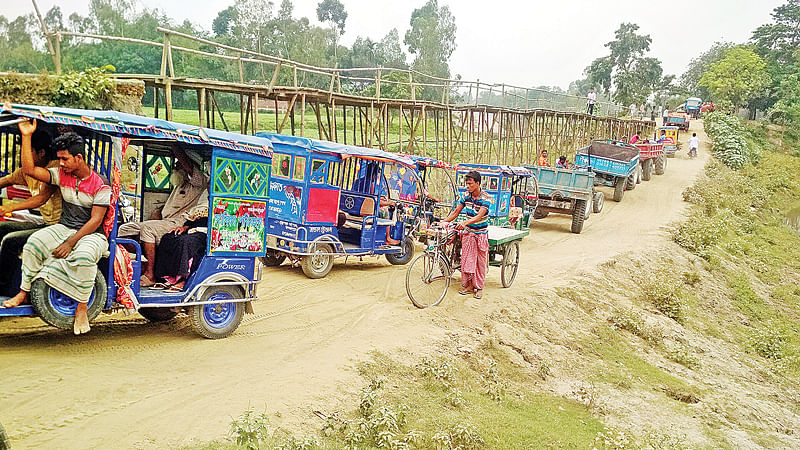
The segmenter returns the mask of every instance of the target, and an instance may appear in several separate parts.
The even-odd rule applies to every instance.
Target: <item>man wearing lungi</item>
[[[156,247],[162,236],[180,226],[185,222],[183,214],[194,207],[207,187],[208,179],[201,171],[195,167],[184,152],[174,145],[175,166],[171,176],[171,183],[175,187],[162,208],[154,210],[149,220],[138,222],[125,223],[119,227],[117,235],[121,237],[138,237],[141,243],[143,254],[145,258],[140,282],[142,287],[149,287],[155,284],[155,277],[154,272],[156,253]]]
[[[489,248],[488,235],[488,211],[492,201],[490,196],[481,189],[481,175],[476,171],[471,171],[466,174],[465,179],[467,190],[461,197],[458,205],[443,222],[439,223],[445,227],[463,211],[468,219],[455,225],[456,229],[460,231],[462,244],[461,257],[462,289],[458,293],[462,295],[472,295],[477,299],[481,299],[488,266],[488,252]]]
[[[31,148],[31,136],[36,128],[36,120],[19,124],[22,140],[21,161],[25,174],[43,182],[58,186],[62,197],[62,211],[60,223],[46,227],[32,234],[23,248],[21,291],[7,302],[13,306],[27,302],[32,282],[36,279],[43,279],[49,286],[78,301],[74,322],[74,334],[87,333],[90,329],[87,312],[89,299],[94,285],[98,262],[108,248],[108,242],[102,230],[102,223],[110,202],[111,189],[85,161],[85,141],[77,133],[69,132],[58,137],[53,144],[60,166],[47,169],[35,165]]]

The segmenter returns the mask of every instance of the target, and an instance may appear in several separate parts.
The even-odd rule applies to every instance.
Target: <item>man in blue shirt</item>
[[[462,195],[458,205],[441,224],[445,226],[462,212],[467,216],[467,220],[456,224],[456,229],[461,231],[461,238],[462,242],[461,257],[462,289],[458,292],[463,295],[473,294],[476,299],[481,299],[488,266],[488,212],[492,202],[491,197],[481,189],[481,175],[476,171],[469,171],[465,177],[467,191]]]

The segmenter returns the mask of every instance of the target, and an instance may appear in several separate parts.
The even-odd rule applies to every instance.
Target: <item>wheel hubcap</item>
[[[237,303],[215,303],[213,304],[207,304],[203,306],[203,314],[206,324],[213,328],[223,328],[231,323],[235,316],[237,308]],[[220,292],[213,295],[207,300],[212,301],[217,301],[231,299],[232,297],[228,292]]]
[[[68,296],[51,287],[49,290],[49,301],[54,310],[58,313],[64,316],[74,316],[78,302],[71,297]],[[90,295],[88,306],[90,307],[93,305],[95,298],[94,288]]]

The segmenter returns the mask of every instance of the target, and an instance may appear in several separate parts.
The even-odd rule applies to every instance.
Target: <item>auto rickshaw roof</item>
[[[662,126],[657,129],[662,130],[662,129],[666,130],[677,130],[680,128],[676,126]]]
[[[502,165],[472,164],[466,163],[460,163],[455,166],[456,171],[461,171],[474,170],[482,174],[495,175],[499,174],[508,175],[513,175],[525,177],[529,177],[532,176],[532,172],[528,169],[523,167]]]
[[[425,167],[430,167],[448,169],[452,169],[453,166],[443,161],[434,158],[416,155],[399,154],[414,161],[418,166]]]
[[[310,152],[333,154],[339,155],[344,159],[348,157],[354,157],[385,162],[398,163],[412,168],[415,167],[415,162],[408,157],[398,154],[370,148],[348,145],[302,137],[265,132],[255,134],[257,136],[267,138],[275,144],[283,144],[302,148]]]
[[[196,145],[209,145],[268,157],[272,157],[272,142],[260,137],[188,125],[180,123],[130,114],[111,110],[107,111],[5,103],[0,108],[0,113],[32,118],[45,122],[84,127],[100,132],[114,134],[132,138],[150,138],[170,140]]]

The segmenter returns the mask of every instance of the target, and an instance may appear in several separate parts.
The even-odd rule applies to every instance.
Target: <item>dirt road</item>
[[[436,352],[435,344],[450,330],[480,323],[487,311],[513,299],[523,299],[542,288],[566,284],[575,276],[616,255],[633,250],[644,251],[667,238],[666,226],[680,218],[685,207],[680,194],[701,171],[710,150],[700,124],[695,120],[692,127],[703,141],[699,158],[688,161],[684,151],[668,162],[667,173],[628,191],[620,204],[607,200],[603,213],[590,216],[581,235],[569,234],[570,217],[553,215],[537,222],[522,244],[520,270],[511,289],[500,288],[499,270],[491,269],[483,302],[458,296],[454,287],[439,307],[423,310],[413,309],[404,292],[405,267],[392,267],[381,258],[336,265],[325,280],[308,280],[300,270],[285,266],[268,270],[260,287],[261,300],[233,337],[217,341],[202,340],[179,324],[155,325],[139,320],[121,321],[122,316],[110,317],[118,323],[97,324],[89,335],[77,338],[42,325],[39,320],[27,319],[0,322],[0,420],[8,431],[16,448],[152,448],[161,448],[221,437],[227,432],[230,420],[249,406],[270,413],[273,425],[321,427],[311,409],[334,407],[343,396],[358,389],[362,383],[352,367],[372,351],[419,353]],[[687,133],[680,136],[686,149]]]

